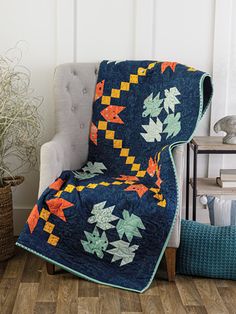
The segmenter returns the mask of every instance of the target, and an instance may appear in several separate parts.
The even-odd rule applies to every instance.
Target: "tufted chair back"
[[[68,147],[67,151],[72,151],[72,154],[65,159],[68,164],[64,165],[65,168],[70,169],[76,169],[79,167],[86,161],[88,152],[89,134],[90,125],[92,114],[92,107],[99,65],[98,63],[71,63],[60,65],[56,68],[54,80],[54,92],[56,111],[56,134],[60,134],[60,136],[65,136],[65,140],[69,138],[71,147]]]

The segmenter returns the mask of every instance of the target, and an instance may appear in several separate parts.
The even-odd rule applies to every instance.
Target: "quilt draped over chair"
[[[75,274],[93,281],[131,290],[141,292],[148,288],[155,274],[169,239],[179,206],[178,199],[178,185],[172,151],[174,146],[189,141],[211,98],[212,92],[211,78],[208,74],[175,62],[141,61],[125,61],[119,62],[103,61],[100,66],[95,93],[91,126],[88,162],[80,169],[73,171],[64,171],[43,193],[35,205],[17,242],[18,245]]]

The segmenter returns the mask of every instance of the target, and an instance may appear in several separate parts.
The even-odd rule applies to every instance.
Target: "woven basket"
[[[4,182],[5,186],[0,188],[0,261],[3,261],[13,256],[14,254],[14,242],[13,219],[12,196],[11,186],[16,186],[23,182],[24,178],[19,176],[12,178],[4,178]]]
[[[9,184],[4,187],[0,189],[0,261],[6,260],[12,256],[13,256],[14,252],[14,244],[13,223],[12,198],[11,185]]]

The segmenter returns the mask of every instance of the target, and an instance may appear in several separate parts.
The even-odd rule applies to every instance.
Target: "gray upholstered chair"
[[[79,168],[87,161],[90,124],[92,113],[92,106],[99,64],[91,63],[72,63],[60,65],[56,68],[54,82],[56,125],[56,133],[52,140],[44,144],[41,148],[40,179],[39,196],[47,186],[58,177],[63,170],[74,170]],[[180,237],[180,226],[182,202],[183,168],[183,145],[174,149],[173,155],[176,166],[180,189],[180,208],[165,255],[166,259],[168,278],[172,282],[175,277],[175,264],[176,250],[179,245]],[[53,273],[53,266],[47,263],[48,273]]]

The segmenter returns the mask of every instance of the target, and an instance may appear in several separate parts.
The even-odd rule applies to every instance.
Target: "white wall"
[[[23,40],[27,43],[27,47],[24,51],[23,62],[32,72],[32,85],[38,94],[44,96],[44,102],[41,108],[41,112],[44,119],[44,130],[42,142],[47,141],[54,133],[52,85],[53,73],[56,64],[75,61],[80,62],[98,61],[102,59],[142,59],[175,60],[212,73],[213,65],[215,3],[220,0],[181,0],[177,1],[169,0],[69,0],[20,0],[0,0],[0,53],[4,53],[9,47],[13,47],[17,41]],[[26,177],[26,181],[14,192],[15,206],[15,219],[16,233],[21,228],[27,212],[36,200],[38,181],[38,172],[32,171]],[[209,134],[210,118],[210,110],[199,126],[197,134],[204,135]],[[200,175],[206,175],[208,165],[206,157],[201,157]]]

